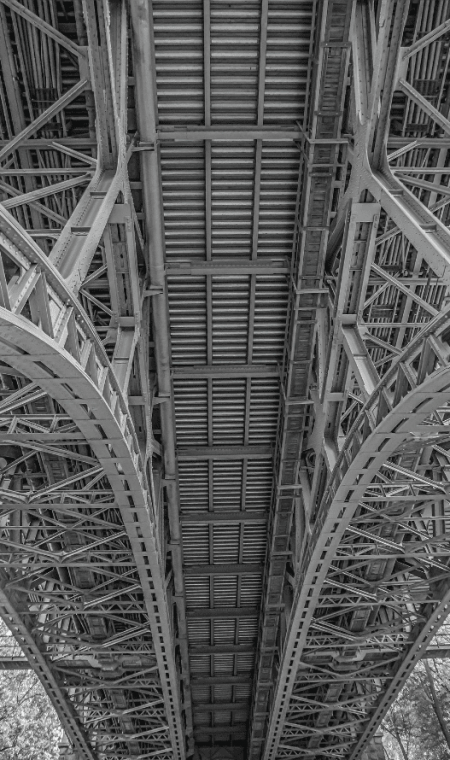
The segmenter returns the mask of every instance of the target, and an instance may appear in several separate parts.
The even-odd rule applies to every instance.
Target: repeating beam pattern
[[[248,0],[21,0],[0,0],[0,556],[0,613],[47,690],[67,731],[69,758],[96,760],[247,760],[319,757],[357,760],[418,657],[445,652],[445,644],[429,646],[450,605],[449,567],[450,369],[450,239],[449,0]],[[1,661],[3,667],[25,666],[14,650]]]
[[[449,440],[447,427],[450,344],[448,298],[450,237],[448,231],[448,147],[439,143],[448,134],[448,3],[389,2],[352,4],[350,70],[342,128],[349,140],[345,185],[324,253],[324,282],[329,296],[316,341],[313,377],[308,396],[312,403],[310,428],[300,464],[299,483],[300,509],[304,526],[294,562],[292,606],[275,686],[264,759],[311,757],[358,759],[387,709],[450,610],[448,519],[448,484]]]
[[[176,646],[176,624],[166,562],[165,503],[159,482],[161,446],[152,433],[151,410],[161,399],[148,371],[153,354],[149,312],[152,293],[148,278],[148,247],[144,244],[131,188],[141,178],[132,175],[133,125],[127,122],[128,84],[132,75],[127,8],[125,2],[46,2],[39,5],[6,0],[0,4],[2,179],[0,213],[0,613],[51,697],[66,732],[68,757],[95,760],[143,758],[182,759],[186,752],[186,724]]]
[[[153,248],[160,254],[160,268],[152,274],[151,285],[167,294],[169,325],[157,318],[170,343],[173,393],[175,417],[178,488],[172,486],[176,509],[171,526],[173,579],[182,568],[186,603],[182,614],[189,666],[193,735],[197,760],[229,757],[246,760],[252,700],[258,663],[257,642],[264,623],[261,619],[269,515],[274,500],[274,468],[280,400],[280,378],[290,286],[301,139],[313,29],[313,4],[299,2],[195,0],[156,0],[132,4],[132,13],[141,62],[135,73],[141,165],[154,164],[143,184],[143,196],[151,188]],[[163,432],[168,406],[159,405]],[[287,553],[280,554],[281,588]],[[156,294],[152,299],[154,306],[165,296]],[[281,596],[274,614],[279,619]]]

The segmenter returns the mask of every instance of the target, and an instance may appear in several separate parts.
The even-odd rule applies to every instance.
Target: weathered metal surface
[[[447,489],[448,436],[445,423],[449,364],[448,327],[447,295],[449,238],[446,220],[446,179],[447,147],[440,149],[438,140],[426,147],[415,141],[424,118],[431,138],[446,129],[439,76],[446,76],[447,47],[438,33],[449,14],[448,4],[418,6],[413,3],[383,3],[376,9],[366,3],[353,4],[351,72],[344,125],[349,137],[349,163],[344,191],[329,237],[324,278],[329,290],[326,318],[322,320],[322,352],[316,344],[314,385],[309,389],[314,423],[306,446],[305,471],[298,490],[308,526],[296,558],[292,607],[282,651],[264,758],[329,756],[356,759],[365,748],[369,757],[378,749],[368,743],[383,715],[448,612],[450,595],[446,526],[448,518]],[[411,138],[388,156],[389,137],[400,133]],[[424,35],[424,44],[414,42]]]
[[[352,758],[382,752],[378,741],[369,744],[384,712],[445,618],[448,603],[449,339],[449,82],[449,2],[309,0],[132,0],[44,0],[0,0],[0,160],[2,164],[0,220],[0,612],[53,699],[68,736],[67,757],[113,760],[132,758],[231,760],[319,757]],[[6,653],[2,667],[23,667],[23,659]],[[447,647],[434,641],[427,656],[439,656]]]
[[[64,10],[49,2],[39,20],[30,8],[8,1],[1,6],[2,32],[9,58],[2,58],[3,92],[2,137],[10,138],[2,148],[4,197],[14,196],[0,206],[1,502],[1,537],[0,542],[1,614],[50,695],[77,758],[184,758],[186,749],[171,600],[166,581],[164,523],[164,507],[152,476],[151,455],[160,445],[153,439],[150,418],[153,402],[149,371],[149,300],[144,272],[145,254],[127,174],[130,146],[127,121],[128,55],[128,21],[125,3],[64,3]],[[65,137],[84,133],[94,139],[95,151],[84,146],[66,147]],[[60,182],[57,178],[82,166],[87,176]],[[88,185],[82,195],[78,189],[81,181]],[[81,82],[70,90],[70,79]]]

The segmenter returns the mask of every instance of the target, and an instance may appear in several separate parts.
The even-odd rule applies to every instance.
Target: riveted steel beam
[[[147,446],[151,449],[151,420],[126,398],[141,398],[149,411],[148,330],[149,315],[137,258],[143,251],[142,235],[138,227],[126,168],[131,152],[127,144],[128,26],[125,2],[98,5],[86,0],[77,27],[79,45],[64,38],[55,19],[53,26],[13,0],[5,0],[5,32],[16,43],[22,33],[38,66],[43,56],[51,85],[56,79],[58,86],[39,89],[33,82],[33,72],[25,73],[30,123],[2,141],[1,155],[13,173],[4,177],[9,199],[0,211],[1,284],[0,347],[4,394],[1,401],[2,457],[0,469],[1,511],[11,527],[1,532],[0,561],[3,615],[53,701],[73,749],[81,759],[101,757],[109,744],[117,755],[185,757],[179,682],[174,652],[172,609],[163,569],[165,549],[159,533],[158,500],[147,466]],[[70,117],[78,118],[79,95],[92,103],[92,91],[96,105],[96,130],[83,111],[82,128],[89,138],[72,139]],[[43,181],[38,190],[22,186],[21,157],[26,148]],[[49,247],[45,234],[57,240],[49,256],[31,239],[28,230],[42,233],[40,243]],[[93,176],[82,198],[78,190],[80,163]],[[28,213],[30,206],[60,225],[45,232],[43,221]],[[61,60],[68,71],[72,88],[64,80],[61,98]],[[48,181],[56,164],[56,175],[75,176],[62,182]],[[81,68],[67,52],[75,53]]]
[[[22,145],[26,139],[37,131],[44,125],[54,116],[62,110],[82,93],[86,88],[88,83],[86,79],[82,79],[70,88],[70,90],[63,95],[53,104],[35,119],[18,134],[9,141],[0,151],[0,160],[7,158],[12,152]]]
[[[214,523],[216,524],[232,522],[267,522],[268,518],[268,514],[263,512],[246,510],[245,511],[225,512],[188,513],[180,515],[180,520],[182,524],[193,523]]]
[[[194,263],[187,265],[183,263],[171,263],[166,265],[166,270],[169,276],[227,275],[232,274],[243,274],[241,275],[254,274],[260,275],[269,274],[277,274],[286,275],[290,273],[290,265],[286,262],[274,260],[252,260],[246,261],[240,258],[235,260],[227,259],[218,262],[214,261]]]
[[[158,138],[162,141],[190,141],[195,142],[206,140],[238,141],[255,140],[292,141],[301,137],[301,131],[297,129],[278,127],[256,127],[241,125],[243,126],[217,127],[212,126],[198,127],[190,127],[185,129],[167,128],[160,126],[156,131]]]
[[[321,3],[315,16],[309,56],[311,63],[308,74],[308,82],[313,94],[307,106],[301,128],[301,153],[293,247],[292,279],[289,300],[285,348],[281,370],[282,404],[275,459],[277,488],[272,506],[272,518],[270,524],[268,564],[264,579],[264,597],[250,740],[249,757],[256,760],[262,756],[268,727],[267,714],[276,694],[272,694],[273,673],[276,668],[276,643],[283,638],[289,615],[284,612],[285,595],[289,598],[290,591],[284,588],[287,562],[292,560],[290,549],[295,534],[294,556],[300,554],[311,507],[310,484],[302,472],[302,451],[311,445],[306,440],[311,422],[311,406],[314,401],[309,387],[321,388],[325,381],[324,366],[328,342],[326,310],[328,293],[324,282],[326,245],[331,222],[332,194],[339,194],[340,184],[337,180],[337,166],[343,158],[341,151],[341,122],[345,92],[341,85],[345,78],[349,61],[349,38],[352,6],[348,5],[345,12],[332,2]],[[326,136],[329,142],[326,149],[323,141]]]
[[[16,13],[21,16],[34,26],[51,38],[74,55],[85,57],[86,51],[48,23],[41,17],[15,0],[1,0],[2,3]]]
[[[431,295],[419,304],[415,297],[423,292],[404,284],[407,277],[420,279],[421,264],[435,275],[445,299],[450,240],[446,226],[446,186],[438,193],[449,147],[443,140],[433,174],[415,179],[422,166],[432,165],[431,151],[439,145],[439,138],[422,145],[415,135],[395,145],[399,150],[387,157],[386,146],[393,148],[396,137],[388,133],[396,127],[394,89],[406,94],[402,116],[406,133],[428,118],[433,132],[448,129],[439,105],[422,84],[445,54],[439,41],[449,10],[435,19],[439,26],[420,30],[425,45],[418,45],[408,71],[403,63],[402,35],[409,4],[386,4],[377,20],[363,3],[357,5],[354,45],[359,80],[353,84],[351,120],[355,130],[355,145],[351,152],[352,174],[338,212],[328,246],[327,271],[333,324],[329,336],[328,357],[335,355],[335,370],[327,363],[328,384],[315,398],[316,425],[327,437],[322,456],[308,456],[302,476],[302,493],[309,493],[311,538],[305,537],[297,568],[292,603],[264,757],[313,756],[337,751],[353,760],[359,756],[417,660],[424,654],[450,607],[448,571],[441,558],[447,554],[443,522],[448,511],[445,463],[449,461],[446,443],[431,444],[431,435],[446,435],[440,421],[448,402],[445,392],[449,369],[448,322]],[[346,710],[335,713],[335,704],[356,697],[356,683],[366,683],[365,693],[376,687],[378,698],[364,708],[364,718]],[[381,234],[370,230],[370,214],[358,218],[352,231],[353,206],[373,203],[371,223],[382,226]],[[425,514],[434,526],[431,552],[423,527]],[[374,588],[383,595],[383,613],[374,611]],[[430,594],[414,596],[419,579],[427,585]],[[432,574],[441,573],[438,594],[431,592]],[[414,618],[415,642],[409,638],[410,610]],[[413,170],[404,184],[401,173],[402,163]],[[410,265],[402,255],[416,251],[417,261]],[[319,443],[320,436],[311,436],[309,445]],[[441,474],[429,478],[431,465]],[[436,484],[444,480],[441,498]],[[321,675],[313,665],[320,661]]]
[[[218,564],[206,565],[199,565],[185,566],[184,569],[185,576],[199,576],[203,575],[207,576],[220,575],[234,575],[257,574],[263,573],[264,565],[252,563],[241,563],[239,564],[233,563]]]
[[[254,652],[255,648],[254,644],[220,644],[216,645],[204,645],[200,647],[195,645],[191,645],[191,651],[195,653],[214,654],[219,654],[223,653],[227,654],[242,653],[249,653]]]
[[[195,685],[223,685],[246,684],[250,684],[252,679],[250,675],[246,675],[224,676],[216,675],[218,676],[199,676],[192,679]]]
[[[238,738],[246,738],[246,733],[245,728],[239,730],[239,724],[229,727],[222,728],[217,726],[213,727],[209,727],[194,726],[194,731],[196,735],[228,736],[232,736]]]
[[[191,609],[187,608],[186,613],[188,619],[210,619],[215,618],[219,619],[232,618],[245,618],[257,616],[259,612],[259,608],[255,607],[218,607],[216,608],[201,608]]]
[[[276,365],[252,364],[254,365],[244,364],[232,365],[228,364],[226,365],[203,365],[178,367],[174,367],[172,371],[174,378],[187,379],[199,377],[203,376],[208,377],[223,378],[240,376],[245,377],[279,377],[279,367]]]
[[[159,293],[152,298],[152,317],[155,328],[154,333],[156,368],[159,394],[168,400],[160,406],[162,449],[165,487],[172,547],[172,566],[175,590],[175,601],[178,611],[178,633],[185,692],[185,716],[189,753],[193,749],[191,745],[192,719],[189,692],[189,663],[188,658],[184,587],[180,538],[179,505],[175,443],[175,425],[172,389],[170,343],[165,274],[165,247],[161,190],[161,171],[159,155],[155,150],[140,151],[140,162],[143,186],[143,205],[146,234],[151,253],[147,262],[151,287]],[[140,0],[131,5],[130,14],[135,60],[135,95],[137,103],[137,119],[141,144],[145,142],[149,146],[155,145],[158,123],[153,18],[152,4]]]
[[[208,704],[202,703],[195,707],[200,712],[214,712],[223,710],[238,711],[245,711],[249,709],[251,703],[243,701],[245,702],[220,702]]]
[[[181,447],[177,449],[178,460],[205,459],[229,460],[238,459],[267,459],[273,457],[273,451],[270,447],[264,446],[227,446]]]

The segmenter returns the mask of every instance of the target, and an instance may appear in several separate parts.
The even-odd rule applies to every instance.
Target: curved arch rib
[[[352,569],[353,565],[381,562],[409,556],[401,541],[379,535],[376,529],[361,531],[361,505],[382,498],[383,504],[389,503],[389,494],[383,493],[384,482],[376,483],[377,475],[412,434],[425,440],[439,440],[440,435],[448,435],[443,424],[439,432],[429,420],[437,406],[444,408],[450,401],[450,350],[447,343],[441,343],[442,350],[436,357],[437,369],[412,388],[405,386],[401,376],[408,367],[408,377],[418,379],[413,365],[426,350],[449,329],[448,311],[433,320],[397,360],[364,406],[348,436],[325,493],[304,558],[298,593],[284,651],[274,712],[276,719],[272,723],[266,757],[290,757],[294,751],[309,755],[307,742],[316,735],[329,735],[327,746],[322,743],[317,751],[334,751],[336,755],[356,758],[420,655],[446,615],[450,604],[449,569],[445,561],[450,547],[446,538],[442,536],[442,549],[439,553],[428,551],[427,537],[419,538],[412,553],[423,566],[437,569],[442,577],[429,602],[425,599],[420,611],[414,608],[413,598],[397,599],[397,604],[403,604],[413,623],[405,626],[398,641],[379,624],[379,632],[373,630],[363,631],[341,628],[315,617],[316,608],[325,606],[324,589],[331,586],[342,592],[333,597],[342,604],[345,600],[364,609],[380,606],[385,601],[376,595],[377,583],[368,583]],[[361,666],[345,674],[346,685],[351,687],[361,670],[366,690],[347,697],[342,707],[343,741],[337,741],[339,721],[330,728],[316,731],[292,720],[296,684],[308,685],[308,677],[302,682],[302,668],[307,673],[308,661],[302,657],[315,646],[321,648],[314,640],[317,631],[325,633],[329,640],[322,648],[335,660],[340,656],[345,663],[345,648],[364,649],[377,647],[389,655],[382,672],[374,666],[364,669],[364,658],[353,657],[355,664],[361,661]],[[436,482],[410,478],[405,496],[405,482],[398,480],[397,492],[405,503],[418,504],[447,496],[447,487]],[[358,719],[349,719],[345,706],[353,699],[358,708]],[[388,402],[389,389],[397,385],[400,389],[400,397],[394,405]],[[374,679],[381,679],[385,688],[373,692],[368,688]],[[327,682],[337,681],[335,672],[324,665]],[[394,495],[394,512],[390,522],[409,520],[395,513],[395,503],[400,499]],[[329,703],[329,710],[339,709],[339,698]],[[325,710],[325,700],[316,708],[318,713]],[[388,483],[394,494],[397,481],[393,480]],[[353,733],[347,730],[352,723]]]
[[[165,588],[165,579],[157,533],[157,520],[154,509],[150,484],[142,464],[139,445],[126,401],[103,347],[88,318],[57,271],[34,243],[6,211],[0,209],[1,247],[25,269],[34,267],[38,275],[28,295],[30,300],[37,288],[41,288],[40,299],[45,301],[46,320],[40,321],[46,332],[26,318],[5,307],[0,308],[0,350],[2,366],[8,366],[16,376],[28,378],[65,412],[66,424],[61,435],[55,430],[41,436],[50,447],[58,444],[65,454],[71,454],[64,448],[66,441],[88,445],[91,455],[87,459],[91,466],[86,469],[84,478],[93,482],[101,476],[108,487],[107,500],[120,512],[122,524],[117,536],[127,536],[121,563],[135,567],[144,604],[130,610],[138,609],[147,616],[153,650],[159,676],[152,676],[159,683],[165,710],[161,712],[161,698],[153,713],[154,727],[130,735],[130,741],[156,735],[159,741],[148,756],[183,757],[184,742],[172,631]],[[61,685],[61,663],[55,663],[50,655],[42,652],[51,649],[44,634],[45,620],[40,625],[34,620],[35,635],[30,628],[30,610],[14,609],[15,589],[10,595],[7,590],[2,593],[2,604],[7,609],[6,620],[21,642],[30,661],[44,681],[74,745],[84,758],[108,757],[108,739],[102,738],[87,710],[71,704],[71,686]],[[47,508],[64,509],[64,497],[58,502],[58,490],[67,483],[61,482],[52,487],[25,494],[3,489],[1,501],[11,509],[11,500],[24,510],[47,500]],[[72,555],[69,547],[53,560],[51,553],[42,554],[48,567],[70,568]],[[2,560],[1,567],[6,573],[4,588],[17,586],[17,564]],[[31,445],[41,437],[24,433],[22,427],[20,435],[12,433],[4,439]],[[97,503],[87,503],[82,489],[78,498],[75,490],[73,508],[85,506],[102,508],[102,490]],[[105,525],[106,535],[97,541],[113,551],[116,538]],[[39,569],[36,562],[29,568],[23,563],[25,573]],[[94,550],[91,562],[94,571],[96,562]],[[111,735],[112,746],[119,740]],[[85,656],[95,655],[95,651],[85,652]]]
[[[384,23],[378,24],[358,4],[353,55],[357,57],[359,84],[371,82],[371,92],[355,94],[356,115],[348,117],[356,136],[350,158],[354,168],[330,240],[327,264],[331,304],[328,332],[324,331],[329,347],[327,361],[316,369],[319,389],[313,397],[317,423],[307,445],[315,448],[316,462],[303,461],[300,499],[311,522],[299,554],[289,626],[283,645],[264,758],[293,758],[323,755],[356,759],[449,610],[449,549],[446,527],[448,515],[448,412],[450,377],[447,310],[433,319],[429,316],[441,309],[448,285],[449,236],[446,224],[392,174],[386,155],[392,98],[398,75],[404,24],[413,24],[406,3],[383,5]],[[428,294],[419,304],[417,287],[426,277],[436,279],[437,302]],[[368,51],[362,29],[365,23],[373,49]],[[310,485],[307,467],[315,473]],[[414,76],[425,76],[418,67]],[[432,142],[439,152],[439,139]],[[441,154],[438,166],[446,164]],[[435,197],[439,199],[439,179]]]

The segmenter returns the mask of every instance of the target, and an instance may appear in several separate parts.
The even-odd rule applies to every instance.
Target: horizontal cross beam
[[[214,676],[191,676],[191,681],[194,686],[202,685],[219,685],[250,684],[253,679],[252,673],[248,675],[240,675],[226,676],[222,675]]]
[[[244,618],[256,616],[259,614],[259,607],[218,607],[216,608],[198,608],[190,610],[186,609],[186,615],[188,619],[206,619],[215,618],[219,619],[230,618]]]
[[[422,656],[422,659],[450,659],[450,647],[446,648],[442,647],[435,647],[431,646],[430,648],[426,650]]]
[[[226,702],[195,704],[195,702],[193,706],[196,712],[206,712],[229,711],[245,711],[250,709],[250,701],[246,702]]]
[[[221,735],[232,735],[233,737],[237,736],[241,737],[245,737],[247,733],[246,730],[246,726],[241,727],[238,725],[227,725],[229,726],[217,727],[210,727],[194,726],[194,734]]]
[[[184,524],[225,523],[263,522],[267,522],[269,517],[268,512],[244,510],[242,511],[218,512],[188,513],[180,515],[180,522]]]
[[[290,266],[287,261],[267,260],[263,259],[249,260],[238,258],[234,259],[224,259],[220,261],[213,261],[197,262],[190,264],[184,263],[170,263],[166,265],[166,271],[169,276],[187,276],[233,274],[290,274]]]
[[[272,447],[264,446],[206,446],[202,447],[182,447],[178,448],[178,460],[216,459],[221,460],[246,459],[271,459],[274,453]]]
[[[190,652],[197,654],[229,654],[252,653],[256,651],[256,642],[253,644],[228,644],[206,645],[190,645]]]
[[[240,141],[251,140],[290,141],[299,139],[302,133],[299,128],[287,129],[280,126],[269,127],[243,126],[211,127],[202,126],[196,127],[175,128],[169,127],[160,127],[157,131],[157,135],[160,141],[165,142],[181,141],[186,142],[199,142],[205,140]],[[138,147],[148,147],[142,145]]]
[[[249,563],[247,564],[216,564],[206,565],[184,566],[184,572],[185,576],[218,575],[229,575],[258,574],[262,573],[265,565],[253,563]]]
[[[0,657],[0,670],[22,670],[31,669],[31,666],[27,659],[20,657]]]
[[[197,365],[178,367],[173,368],[172,372],[174,379],[187,379],[199,377],[211,377],[224,378],[237,376],[242,377],[278,377],[280,373],[278,365],[240,364],[235,365],[225,364],[223,365]]]

